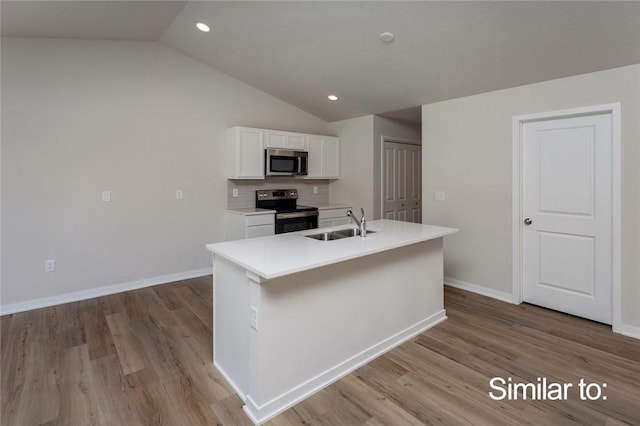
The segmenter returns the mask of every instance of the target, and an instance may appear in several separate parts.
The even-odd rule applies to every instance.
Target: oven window
[[[284,219],[280,219],[276,220],[276,234],[299,231],[309,229],[314,229],[318,227],[318,216],[310,216],[308,217],[294,218]]]

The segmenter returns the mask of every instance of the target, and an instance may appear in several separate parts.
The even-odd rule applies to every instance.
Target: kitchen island
[[[443,301],[443,262],[442,237],[454,233],[456,229],[388,220],[370,221],[368,229],[376,232],[364,238],[358,236],[331,241],[320,241],[305,236],[321,231],[312,230],[206,245],[214,254],[214,364],[245,403],[244,410],[254,423],[260,424],[392,348],[446,319]]]

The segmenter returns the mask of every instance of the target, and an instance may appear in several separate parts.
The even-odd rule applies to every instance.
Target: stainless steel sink
[[[322,241],[330,241],[353,237],[360,235],[360,230],[357,228],[351,228],[339,230],[308,235],[305,237],[311,238]],[[375,233],[375,231],[367,231],[367,235]]]

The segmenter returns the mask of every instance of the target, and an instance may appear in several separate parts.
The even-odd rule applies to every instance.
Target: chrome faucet
[[[362,215],[360,219],[359,220],[350,208],[346,213],[346,215],[352,219],[356,224],[359,228],[361,238],[362,237],[366,237],[366,222],[364,210],[365,209],[361,208],[361,215]]]

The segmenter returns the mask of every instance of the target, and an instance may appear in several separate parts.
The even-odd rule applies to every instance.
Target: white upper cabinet
[[[261,129],[238,127],[233,127],[227,130],[227,177],[230,179],[264,179],[264,149],[263,147],[264,131]]]
[[[335,179],[339,178],[340,164],[340,159],[339,138],[327,136],[313,135],[307,135],[309,157],[308,174],[306,178],[311,179]]]
[[[227,179],[264,179],[265,167],[265,148],[279,148],[308,151],[308,172],[307,179],[339,179],[339,163],[340,157],[339,138],[330,136],[314,135],[237,126],[227,129],[226,151],[227,155]]]
[[[307,150],[305,134],[277,131],[269,130],[265,130],[265,148],[283,148],[295,150]]]
[[[325,178],[339,178],[340,172],[340,158],[339,139],[334,137],[325,137],[323,140],[323,170]]]

